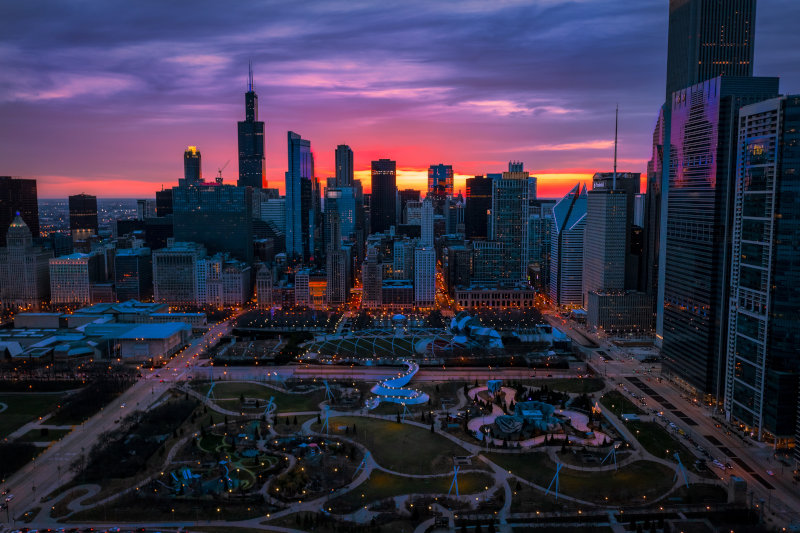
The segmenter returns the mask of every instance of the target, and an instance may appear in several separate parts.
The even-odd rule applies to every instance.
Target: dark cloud
[[[188,2],[150,1],[3,2],[0,9],[0,138],[1,173],[92,177],[122,176],[156,182],[179,173],[181,146],[202,141],[203,156],[215,161],[235,158],[235,120],[240,118],[247,60],[255,61],[262,118],[268,121],[268,165],[271,180],[283,175],[285,131],[291,128],[311,138],[318,152],[329,152],[337,142],[352,142],[357,153],[382,150],[406,159],[409,166],[425,166],[425,157],[465,164],[464,173],[494,171],[467,162],[522,158],[533,169],[585,169],[602,161],[604,143],[612,136],[614,104],[621,104],[622,154],[640,172],[648,154],[652,127],[663,95],[666,57],[667,7],[663,1],[594,0],[418,1]],[[800,18],[800,3],[793,0],[760,0],[756,42],[756,74],[781,75],[784,92],[800,91],[800,73],[796,68],[800,38],[786,22]],[[567,145],[575,149],[547,151],[537,147]],[[322,169],[330,166],[326,155],[317,158]],[[48,146],[48,158],[40,157],[42,146]]]

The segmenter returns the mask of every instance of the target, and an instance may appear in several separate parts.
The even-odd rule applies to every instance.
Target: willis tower
[[[248,90],[245,95],[246,111],[245,121],[238,121],[239,177],[237,186],[249,186],[260,189],[264,187],[265,152],[264,141],[264,121],[258,121],[258,98],[254,90],[252,63],[249,67]]]

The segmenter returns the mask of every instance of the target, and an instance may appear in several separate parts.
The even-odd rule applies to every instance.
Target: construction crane
[[[231,160],[229,159],[222,167],[218,168],[218,175],[216,179],[217,184],[222,184],[223,179],[222,176],[222,171],[227,167]]]

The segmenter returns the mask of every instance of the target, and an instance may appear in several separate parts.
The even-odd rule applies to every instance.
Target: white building
[[[31,230],[18,214],[7,231],[7,247],[0,250],[0,307],[22,309],[32,308],[37,309],[49,298],[50,291],[49,276],[49,260],[52,256],[52,252],[33,245]]]
[[[582,277],[583,273],[583,253],[587,195],[585,186],[581,192],[579,183],[563,198],[554,206],[551,232],[550,291],[550,297],[553,303],[559,306],[574,307],[580,307],[584,306]]]
[[[85,305],[91,303],[90,289],[92,283],[98,279],[103,270],[102,255],[93,252],[89,254],[77,253],[50,259],[49,262],[51,303],[58,305],[70,304],[79,305]]]
[[[426,198],[420,210],[421,232],[420,246],[415,250],[414,261],[414,284],[415,306],[422,308],[434,307],[436,291],[436,254],[434,246],[433,229],[434,209],[431,200]]]
[[[170,242],[166,248],[156,250],[152,253],[153,271],[154,301],[166,303],[173,306],[193,306],[197,305],[199,294],[206,292],[204,287],[198,286],[205,281],[205,276],[198,276],[198,264],[206,255],[206,248],[200,244],[189,242]]]

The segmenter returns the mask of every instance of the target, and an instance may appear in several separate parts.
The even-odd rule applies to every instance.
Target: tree
[[[296,415],[295,414],[293,421],[293,425],[298,425],[298,420]]]
[[[430,426],[430,431],[431,433],[435,433],[434,423],[432,420]]]

